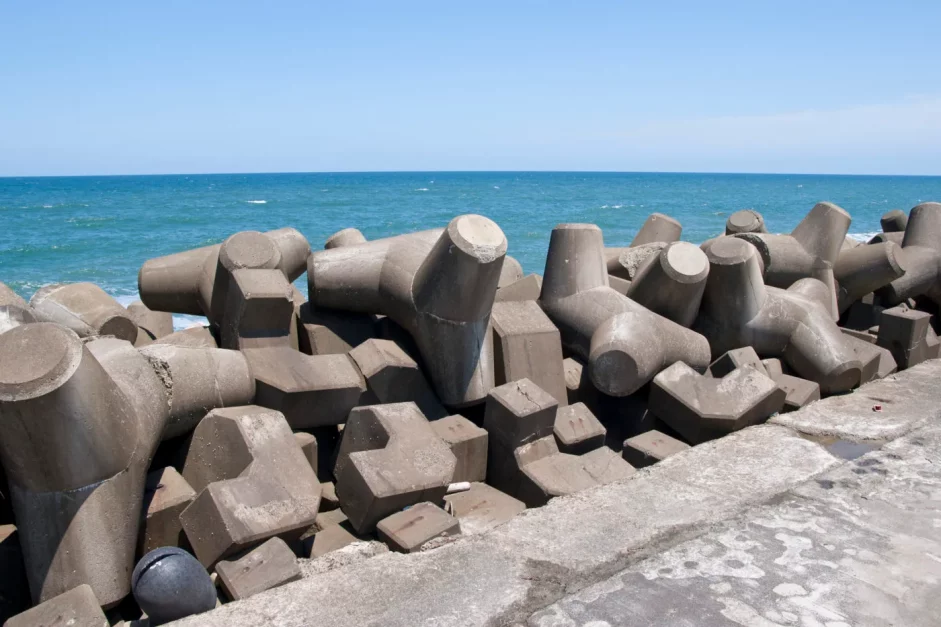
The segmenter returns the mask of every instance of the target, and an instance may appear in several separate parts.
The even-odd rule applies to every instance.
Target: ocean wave
[[[247,200],[246,203],[253,204],[265,204],[268,202],[265,200]]]
[[[178,331],[197,326],[204,326],[208,324],[206,317],[186,314],[172,314],[173,330]],[[140,300],[139,294],[122,294],[120,295],[114,295],[115,300],[125,307],[134,302]]]
[[[425,192],[429,191],[429,188],[418,188],[413,191]]]
[[[867,242],[880,233],[878,230],[873,232],[855,233],[848,233],[848,237],[850,237],[858,241]]]

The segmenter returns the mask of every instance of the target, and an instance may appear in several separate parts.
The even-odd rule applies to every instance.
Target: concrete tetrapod
[[[242,320],[246,313],[241,307],[230,308],[229,296],[230,288],[240,286],[233,275],[239,270],[277,270],[289,284],[305,272],[310,249],[307,240],[294,228],[285,228],[265,233],[246,231],[233,234],[221,244],[199,248],[149,260],[142,266],[137,279],[142,302],[151,310],[206,316],[214,328],[233,330],[245,326],[254,329],[248,320]],[[242,286],[270,283],[264,291],[291,299],[278,291],[286,281],[272,277],[266,280],[257,273],[252,273],[241,282]],[[229,332],[222,348],[239,348],[227,344]],[[232,297],[238,302],[237,294]]]
[[[133,343],[137,338],[138,329],[127,310],[99,287],[91,283],[76,283],[74,284],[55,284],[42,287],[31,298],[30,305],[36,317],[43,321],[57,323],[71,329],[81,337],[91,337],[99,335],[110,335]]]
[[[684,327],[689,327],[696,319],[709,270],[709,263],[704,253],[695,245],[685,242],[674,242],[669,244],[657,255],[653,256],[639,269],[627,291],[628,297],[652,311]]]
[[[905,212],[899,209],[894,209],[887,212],[881,217],[880,222],[884,233],[899,232],[903,232],[907,229],[908,217]]]
[[[351,525],[359,533],[371,532],[380,520],[410,505],[425,501],[438,502],[444,496],[454,474],[457,462],[449,447],[436,433],[413,402],[359,407],[351,411],[345,427],[335,467],[336,491]]]
[[[87,582],[103,606],[113,605],[127,595],[137,541],[146,472],[162,433],[177,409],[192,411],[190,404],[174,405],[170,399],[200,399],[196,386],[213,385],[213,374],[207,371],[199,377],[167,377],[127,341],[103,338],[84,343],[73,331],[49,322],[20,326],[0,336],[0,459],[7,471],[33,599],[41,602]],[[225,367],[225,361],[214,364],[206,359],[207,368]]]
[[[75,332],[50,322],[20,326],[0,336],[0,458],[7,471],[33,600],[43,602],[82,584],[89,584],[103,606],[114,605],[129,592],[128,574],[133,564],[146,470],[169,414],[164,387],[150,365],[128,342],[108,338],[83,344]]]
[[[682,232],[682,225],[676,220],[661,213],[652,213],[646,220],[628,247],[604,247],[604,255],[609,272],[616,273],[619,258],[623,253],[633,248],[654,244],[663,244],[678,241]]]
[[[309,259],[308,276],[310,301],[314,306],[365,313],[384,314],[407,330],[416,342],[432,385],[442,402],[451,408],[481,403],[494,383],[493,348],[489,328],[490,315],[507,247],[505,235],[493,221],[478,215],[462,215],[452,220],[446,228],[420,232],[313,253]]]
[[[331,235],[325,242],[324,248],[325,250],[364,243],[367,241],[362,232],[355,228],[346,228]]]
[[[877,292],[879,296],[887,305],[897,305],[912,297],[925,295],[941,307],[941,203],[929,202],[918,205],[911,210],[902,242],[902,256],[906,270],[905,274]]]
[[[660,373],[654,379],[650,393],[650,410],[686,439],[691,444],[698,444],[763,421],[783,408],[787,394],[770,377],[753,367],[738,368],[720,379],[703,376],[679,361]]]
[[[732,235],[738,233],[767,233],[763,217],[759,212],[749,209],[734,212],[727,220],[725,230],[725,235]]]
[[[598,389],[611,396],[628,396],[648,382],[660,371],[678,360],[703,371],[710,363],[710,345],[703,336],[651,311],[609,287],[605,263],[601,229],[591,224],[562,224],[552,230],[540,304],[559,329],[563,345],[588,362],[590,379]]]
[[[150,310],[139,300],[133,302],[127,306],[128,313],[132,320],[137,324],[139,328],[147,333],[151,339],[155,340],[169,335],[174,332],[172,316],[169,312],[159,312]]]
[[[152,344],[138,350],[151,364],[164,384],[174,392],[169,395],[170,417],[162,435],[163,441],[192,431],[209,410],[220,407],[244,405],[250,403],[256,392],[255,380],[245,355],[239,351],[211,348],[200,348],[158,344]]]
[[[182,475],[197,493],[196,499],[179,515],[182,526],[197,558],[206,567],[213,566],[220,559],[275,536],[295,540],[315,521],[322,487],[282,413],[256,406],[244,406],[213,410],[201,421],[194,432]]]
[[[714,355],[718,356],[729,350],[751,345],[761,358],[781,357],[801,377],[819,383],[823,393],[845,392],[859,385],[862,367],[824,306],[830,295],[825,285],[815,279],[801,279],[786,290],[763,285],[757,250],[745,240],[732,237],[721,237],[704,244],[704,251],[709,259],[711,268],[699,316],[694,327],[708,338]]]
[[[842,314],[855,302],[867,294],[884,287],[905,274],[906,270],[902,249],[895,243],[889,241],[880,243],[860,246],[841,252],[834,269],[834,273],[837,284],[837,294],[838,310]]]
[[[776,287],[787,288],[799,279],[810,277],[820,280],[832,290],[832,296],[828,311],[835,320],[837,316],[836,290],[833,273],[851,221],[849,213],[833,203],[824,202],[816,204],[789,235],[776,235],[761,233],[741,233],[734,235],[752,243],[758,250],[763,260],[765,284]]]

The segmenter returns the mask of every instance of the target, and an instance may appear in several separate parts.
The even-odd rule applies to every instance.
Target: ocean
[[[601,226],[607,245],[627,245],[650,212],[662,212],[682,222],[684,240],[698,243],[723,232],[727,215],[749,207],[762,213],[770,232],[789,232],[817,201],[832,201],[846,209],[854,219],[849,233],[863,239],[880,230],[879,217],[891,208],[906,210],[926,200],[941,201],[941,177],[642,173],[418,172],[404,173],[217,174],[208,175],[0,178],[0,279],[27,299],[42,285],[58,282],[94,281],[125,304],[137,298],[137,271],[147,258],[220,242],[236,231],[296,227],[318,250],[329,235],[345,227],[357,227],[370,239],[441,226],[461,213],[480,213],[498,222],[509,240],[509,253],[519,260],[526,272],[542,273],[551,228],[564,222],[592,222]],[[193,319],[181,316],[174,321],[181,328]],[[298,284],[306,294],[305,278]]]

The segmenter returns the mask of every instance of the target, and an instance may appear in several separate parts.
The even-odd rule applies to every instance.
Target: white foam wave
[[[173,314],[172,318],[174,331],[183,330],[195,326],[204,326],[208,324],[206,317],[186,314]],[[140,299],[139,295],[124,294],[114,296],[115,300],[125,307],[132,303]]]
[[[419,188],[413,191],[425,192],[429,191],[429,188]]]
[[[859,241],[863,242],[867,242],[880,233],[881,232],[875,231],[874,232],[854,233],[849,233],[848,236]]]
[[[252,204],[265,204],[268,202],[265,200],[248,200],[244,202],[246,202]]]

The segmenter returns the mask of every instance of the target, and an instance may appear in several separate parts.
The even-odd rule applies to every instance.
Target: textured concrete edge
[[[791,489],[842,463],[822,446],[795,433],[829,434],[856,440],[895,439],[937,415],[940,390],[934,390],[941,363],[935,360],[860,389],[857,393],[823,400],[799,411],[688,450],[620,482],[552,500],[546,507],[527,511],[506,524],[480,536],[459,539],[437,549],[408,556],[385,554],[312,576],[177,624],[234,627],[261,623],[290,627],[313,624],[348,625],[502,625],[525,619],[533,611],[606,578],[641,559],[707,532],[713,525]],[[885,411],[873,411],[873,403],[881,405]]]
[[[773,417],[769,423],[787,427],[804,434],[827,439],[839,439],[857,442],[869,441],[881,443],[896,439],[925,424],[929,420],[941,416],[941,386],[936,385],[941,377],[941,360],[935,359],[863,386],[851,394],[835,396],[813,403],[799,411]]]

